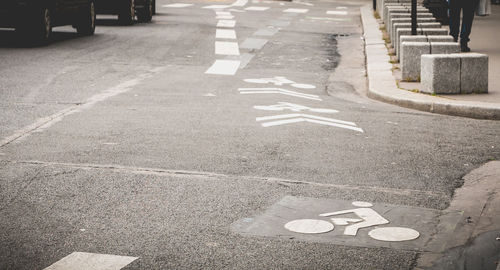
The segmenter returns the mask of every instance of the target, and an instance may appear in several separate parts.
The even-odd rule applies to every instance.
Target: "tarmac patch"
[[[263,213],[255,218],[245,218],[233,223],[232,228],[235,232],[246,236],[273,237],[285,239],[366,247],[383,247],[408,250],[438,252],[445,246],[446,241],[452,237],[458,223],[463,218],[462,211],[445,211],[407,206],[338,200],[286,196]]]

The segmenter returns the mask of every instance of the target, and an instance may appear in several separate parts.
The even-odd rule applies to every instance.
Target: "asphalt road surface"
[[[367,98],[362,35],[359,8],[371,1],[176,1],[159,0],[152,23],[120,26],[113,16],[100,16],[95,36],[80,37],[69,27],[55,28],[53,44],[45,47],[29,48],[18,46],[9,30],[0,31],[0,269],[65,269],[83,263],[77,258],[92,257],[93,269],[412,269],[425,246],[379,244],[367,238],[368,228],[360,229],[357,236],[342,235],[349,243],[297,239],[280,234],[264,236],[241,232],[236,224],[253,221],[285,198],[305,198],[371,202],[374,206],[389,205],[395,209],[419,209],[425,213],[445,210],[464,175],[488,161],[500,158],[500,124],[496,122],[423,113],[377,102]],[[252,225],[254,231],[283,230],[283,224],[265,223]],[[289,219],[318,218],[316,214],[295,209]],[[423,238],[431,232],[424,225],[412,224]],[[335,233],[343,227],[335,223]],[[332,211],[342,210],[331,204]]]

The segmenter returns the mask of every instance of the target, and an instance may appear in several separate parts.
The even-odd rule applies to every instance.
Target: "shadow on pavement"
[[[37,45],[21,37],[13,30],[0,29],[0,48],[30,48],[45,47],[42,45]],[[49,44],[45,46],[49,46],[53,44],[60,43],[81,38],[89,38],[89,36],[82,36],[74,32],[60,32],[54,31],[50,40]]]

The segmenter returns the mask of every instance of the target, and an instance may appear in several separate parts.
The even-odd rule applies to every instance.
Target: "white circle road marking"
[[[379,228],[372,230],[368,233],[370,237],[377,240],[394,242],[407,241],[417,239],[420,235],[420,233],[414,229],[401,227],[385,227],[383,228]]]
[[[333,230],[335,226],[331,223],[326,221],[321,220],[307,219],[302,219],[300,220],[296,220],[289,222],[283,226],[286,228],[286,229],[293,232],[309,234],[316,234],[329,232]]]
[[[372,207],[373,205],[372,203],[360,201],[359,201],[352,202],[352,205],[358,207]]]

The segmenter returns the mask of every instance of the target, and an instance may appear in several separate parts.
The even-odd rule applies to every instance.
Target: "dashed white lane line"
[[[347,9],[347,7],[339,6],[341,7],[337,7],[337,9]]]
[[[286,9],[282,12],[289,13],[306,13],[310,10],[306,9],[302,9],[288,8],[290,9]]]
[[[238,44],[237,42],[232,42],[216,41],[215,44],[215,53],[219,55],[240,55]]]
[[[162,6],[162,7],[167,8],[183,8],[193,6],[193,4],[177,3],[173,3],[175,4],[163,5]]]
[[[215,17],[217,18],[215,19],[220,20],[230,20],[234,19],[234,16],[232,15],[220,15]]]
[[[268,41],[267,39],[249,38],[248,38],[244,40],[245,41],[241,44],[241,48],[246,49],[253,49],[260,50]]]
[[[256,6],[253,6],[245,8],[245,10],[250,11],[264,11],[269,9],[271,7],[264,7]]]
[[[236,39],[236,34],[235,30],[229,29],[216,29],[216,38],[219,39]]]
[[[121,269],[134,261],[139,258],[135,257],[100,254],[80,252],[74,252],[69,255],[58,261],[43,270],[117,270]]]
[[[217,24],[217,27],[222,27],[231,28],[235,27],[236,23],[236,21],[234,20],[219,20]]]
[[[349,13],[346,11],[338,11],[334,10],[336,11],[327,11],[326,13],[329,15],[346,15]]]
[[[235,75],[240,65],[240,61],[234,60],[216,60],[212,66],[205,72],[206,74],[223,75]]]

